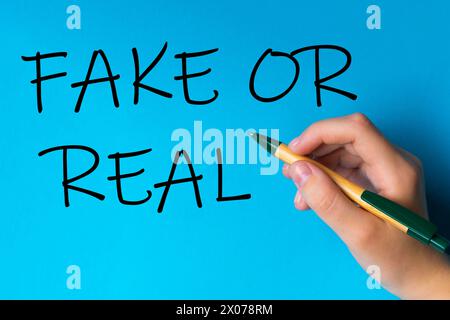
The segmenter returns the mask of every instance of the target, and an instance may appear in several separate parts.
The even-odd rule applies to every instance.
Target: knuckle
[[[416,156],[410,152],[406,150],[403,149],[399,149],[403,151],[404,155],[404,157],[409,163],[415,167],[415,169],[421,171],[422,169],[422,163],[420,159]]]
[[[320,120],[318,121],[313,123],[309,125],[309,127],[304,131],[303,135],[308,134],[306,133],[311,133],[320,132],[321,128],[325,122],[325,120]]]
[[[422,171],[423,167],[422,161],[417,157],[413,155],[412,156],[413,165],[414,165],[416,170],[420,172]]]
[[[371,121],[369,119],[365,114],[358,112],[351,115],[350,116],[351,121],[358,125],[365,126],[371,125]]]
[[[422,175],[422,171],[420,162],[416,163],[415,162],[413,163],[409,163],[405,166],[403,174],[405,180],[412,184],[417,184],[420,180]]]

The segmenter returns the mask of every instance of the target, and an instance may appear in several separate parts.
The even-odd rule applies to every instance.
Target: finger
[[[315,158],[321,157],[331,153],[338,149],[342,148],[343,145],[341,144],[332,144],[326,145],[328,144],[323,144],[318,147],[311,153],[314,157]]]
[[[290,178],[289,173],[289,165],[287,164],[283,164],[282,171],[283,175],[287,178]]]
[[[383,226],[383,222],[369,213],[358,207],[347,198],[338,187],[325,173],[315,166],[309,163],[303,161],[299,161],[289,166],[289,173],[296,184],[300,187],[302,194],[302,199],[311,209],[315,211],[322,220],[326,223],[348,244],[354,243],[364,236],[365,231]]]
[[[380,165],[388,165],[394,161],[390,158],[397,154],[394,147],[388,142],[384,138],[365,116],[358,114],[348,116],[320,121],[315,123],[308,128],[297,138],[292,141],[289,146],[292,151],[299,154],[309,154],[322,145],[339,144],[352,144],[358,155],[368,164],[383,163]]]
[[[401,155],[412,165],[416,167],[420,170],[422,170],[422,164],[419,158],[418,158],[414,155],[408,151],[404,149],[397,146],[396,147],[396,148]]]
[[[340,148],[324,156],[314,159],[332,170],[336,170],[337,168],[354,169],[359,168],[362,163],[362,159],[358,156],[356,156],[350,153],[344,148]]]
[[[300,190],[298,190],[294,199],[294,204],[297,210],[302,210],[300,211],[308,210],[309,208],[307,204],[304,199],[303,200],[302,194]]]

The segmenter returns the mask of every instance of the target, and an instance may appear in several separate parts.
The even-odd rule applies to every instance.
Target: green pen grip
[[[385,214],[408,228],[407,233],[410,236],[420,241],[425,244],[429,245],[442,252],[449,254],[450,248],[450,242],[443,237],[437,234],[437,227],[427,220],[408,209],[398,204],[375,193],[366,190],[361,194],[361,199]]]

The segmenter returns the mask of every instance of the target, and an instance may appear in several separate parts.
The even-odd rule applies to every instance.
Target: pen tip
[[[269,152],[269,153],[274,154],[280,144],[280,142],[269,137],[258,133],[256,132],[249,132],[248,135],[254,139],[259,145]]]
[[[247,134],[252,138],[256,140],[258,138],[258,134],[255,132],[251,132]]]

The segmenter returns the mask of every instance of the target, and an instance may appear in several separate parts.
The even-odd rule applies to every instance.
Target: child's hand
[[[450,299],[450,266],[445,256],[411,238],[382,220],[358,207],[346,197],[327,175],[310,163],[300,161],[283,168],[283,173],[294,181],[298,189],[294,202],[297,209],[304,210],[311,208],[333,229],[346,244],[354,256],[364,269],[371,265],[376,265],[380,268],[382,285],[391,292],[404,299]],[[349,116],[321,121],[312,125],[297,138],[292,141],[289,146],[291,150],[300,155],[309,155],[326,166],[353,181],[426,217],[427,213],[423,179],[420,161],[410,154],[391,145],[363,114],[355,114]]]

